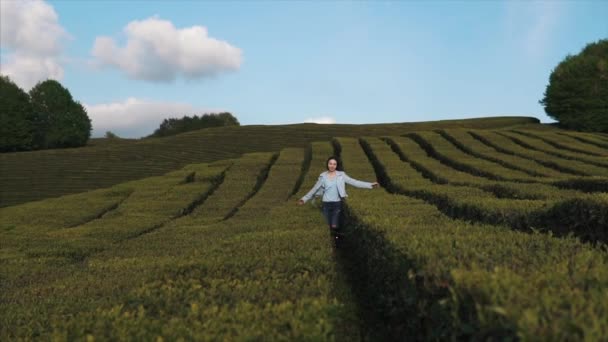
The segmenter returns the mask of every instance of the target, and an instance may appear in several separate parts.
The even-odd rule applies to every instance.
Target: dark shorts
[[[336,202],[323,202],[322,207],[323,213],[329,226],[335,226],[337,229],[339,226],[340,216],[342,209],[342,204],[341,200]]]

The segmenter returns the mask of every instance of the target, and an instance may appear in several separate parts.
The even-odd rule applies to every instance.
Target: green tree
[[[35,148],[34,136],[35,122],[36,120],[28,94],[20,88],[6,76],[0,76],[0,151],[3,152],[30,150]]]
[[[608,132],[608,39],[603,39],[596,42],[590,43],[577,55],[568,55],[552,72],[543,99],[539,101],[545,108],[547,115],[558,121],[561,127],[585,131],[593,131]]]
[[[110,131],[106,131],[105,135],[104,137],[108,139],[120,139],[120,137],[114,133]]]
[[[54,80],[47,80],[39,83],[30,90],[30,95],[34,112],[38,114],[40,119],[37,124],[36,134],[36,138],[42,148],[76,147],[85,145],[90,137],[92,127],[90,119],[87,114],[85,109],[79,102],[74,101],[69,91],[58,82]]]
[[[181,118],[172,118],[164,119],[160,126],[149,137],[161,137],[173,135],[189,131],[213,127],[240,125],[238,119],[228,112],[223,112],[221,113],[215,113],[205,114],[201,116],[194,115],[193,117],[185,116]]]

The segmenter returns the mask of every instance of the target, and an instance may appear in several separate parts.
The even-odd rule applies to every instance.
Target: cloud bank
[[[205,26],[195,26],[183,28],[176,28],[170,21],[162,20],[155,16],[144,20],[130,22],[123,30],[126,40],[125,46],[120,46],[112,37],[102,36],[96,38],[92,52],[96,64],[103,66],[117,68],[133,79],[161,82],[168,82],[180,77],[187,79],[197,79],[216,76],[221,73],[239,69],[242,62],[242,50],[226,42],[210,37]]]
[[[336,122],[335,118],[327,116],[323,116],[321,117],[309,118],[305,119],[304,123],[309,123],[328,124],[335,124]]]
[[[127,98],[126,100],[118,102],[91,105],[89,104],[83,104],[87,111],[88,115],[91,119],[93,128],[92,137],[100,137],[104,135],[106,131],[111,131],[121,137],[126,138],[137,138],[149,135],[156,129],[165,118],[182,118],[185,114],[189,116],[220,112],[225,111],[220,109],[209,109],[197,108],[189,104],[168,102],[160,102],[143,99],[131,98]]]
[[[0,65],[0,72],[4,75],[8,75],[14,82],[27,91],[39,81],[49,78],[61,80],[63,76],[64,71],[61,61],[62,43],[70,37],[66,31],[59,23],[57,14],[52,6],[40,0],[24,0],[22,1],[0,1],[0,46],[4,51]]]

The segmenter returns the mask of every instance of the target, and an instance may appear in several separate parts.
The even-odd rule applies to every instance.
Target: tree
[[[561,127],[585,131],[593,131],[608,132],[608,39],[604,39],[589,44],[577,55],[568,55],[552,72],[543,99],[539,101],[545,108],[547,115],[558,121]]]
[[[38,114],[39,119],[36,126],[35,138],[39,143],[42,148],[72,147],[85,146],[90,136],[92,127],[90,119],[87,114],[85,109],[79,102],[74,101],[69,91],[58,82],[54,80],[48,80],[40,82],[29,91],[34,112]]]
[[[230,126],[234,125],[239,126],[240,124],[237,118],[228,112],[205,114],[200,117],[195,114],[193,117],[185,116],[180,119],[176,118],[172,118],[164,119],[160,126],[149,137],[161,137],[178,134],[189,131],[213,127]]]
[[[108,139],[120,139],[120,137],[114,133],[110,131],[106,131],[105,135],[104,137]]]
[[[7,152],[29,150],[36,148],[33,136],[36,120],[28,94],[20,88],[6,76],[0,76],[0,152]]]

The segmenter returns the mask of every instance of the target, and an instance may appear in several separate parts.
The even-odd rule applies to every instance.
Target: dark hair
[[[341,171],[341,162],[339,158],[335,156],[330,156],[327,160],[325,164],[325,166],[329,171],[328,164],[331,159],[335,160],[337,164],[335,169]]]

